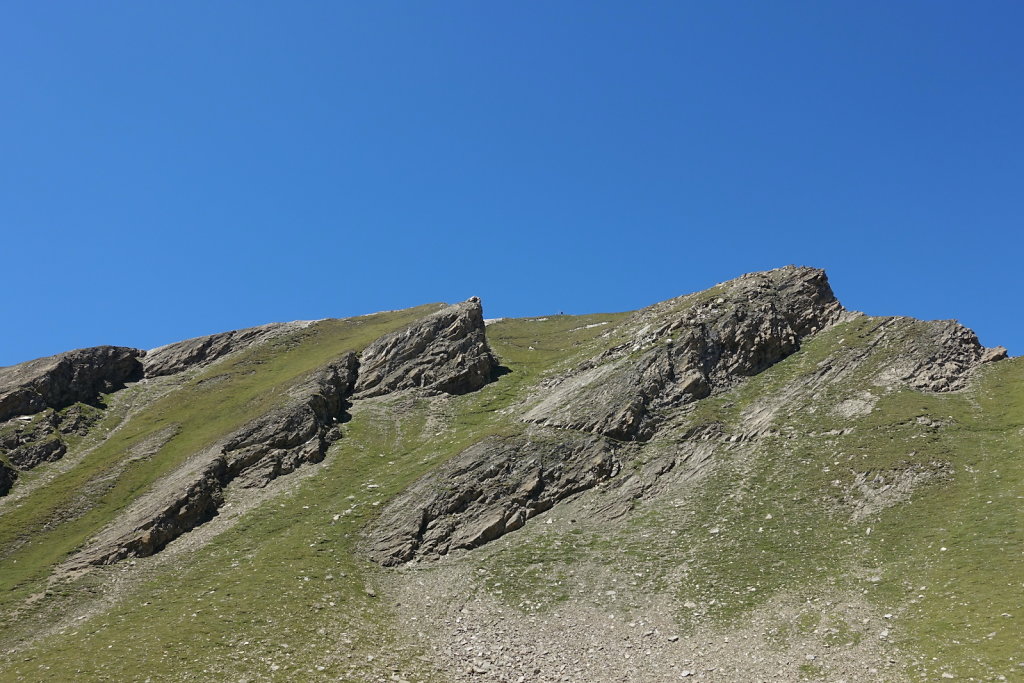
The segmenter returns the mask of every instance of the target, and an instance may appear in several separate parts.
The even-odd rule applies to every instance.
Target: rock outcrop
[[[134,348],[111,346],[100,346],[67,352],[0,369],[0,422],[15,416],[35,414],[49,408],[60,409],[78,402],[94,404],[102,393],[108,393],[123,387],[125,383],[141,378],[143,370],[140,359],[146,352]]]
[[[161,550],[172,540],[213,518],[224,500],[226,486],[258,487],[305,464],[322,461],[331,442],[340,436],[335,425],[343,418],[356,376],[357,360],[351,351],[315,373],[307,380],[292,390],[292,400],[285,406],[248,423],[220,444],[193,457],[191,461],[158,484],[156,490],[142,499],[122,516],[119,522],[103,531],[87,548],[70,562],[71,567],[112,563],[130,556],[149,556]]]
[[[965,387],[970,375],[969,371],[981,364],[1006,359],[1006,349],[1002,347],[987,349],[982,346],[974,332],[953,320],[927,322],[925,330],[906,342],[906,356],[919,358],[901,379],[916,389],[939,392],[954,391]]]
[[[30,469],[42,463],[58,460],[67,453],[66,434],[83,434],[99,418],[99,411],[89,407],[99,404],[100,395],[120,389],[128,382],[142,378],[142,366],[139,359],[146,352],[127,347],[101,346],[72,351],[0,369],[0,452],[6,459],[0,479],[0,495],[5,495],[10,489],[20,470]]]
[[[370,555],[383,565],[392,566],[420,557],[444,555],[453,550],[477,547],[523,526],[527,520],[550,509],[558,502],[615,476],[621,467],[616,454],[617,444],[597,435],[536,430],[530,435],[507,437],[490,437],[470,447],[388,504],[368,533]]]
[[[190,368],[206,365],[228,354],[238,351],[265,340],[294,327],[294,323],[273,323],[256,327],[203,336],[163,346],[149,351],[144,359],[145,377],[154,377],[175,374]]]
[[[476,296],[466,301],[450,306],[423,318],[400,330],[386,335],[369,345],[361,354],[359,378],[355,390],[355,398],[366,398],[404,389],[420,388],[452,394],[464,394],[480,388],[490,381],[497,364],[486,341],[485,328],[480,301]]]
[[[627,340],[574,370],[553,387],[544,400],[527,412],[523,419],[533,423],[598,433],[620,440],[646,440],[654,434],[662,412],[735,385],[741,378],[754,375],[796,351],[802,339],[838,321],[843,311],[821,269],[789,267],[747,275],[709,291],[710,296],[695,302],[686,297],[640,310],[626,325]]]
[[[261,487],[307,463],[322,461],[330,444],[341,435],[336,425],[347,417],[348,401],[413,388],[457,394],[474,390],[489,381],[497,364],[486,342],[480,301],[474,298],[436,312],[396,332],[383,336],[364,350],[361,362],[351,351],[290,390],[291,400],[283,407],[259,417],[200,454],[165,479],[69,563],[71,567],[111,563],[130,556],[146,556],[160,551],[172,540],[213,518],[223,503],[225,488]],[[233,344],[255,343],[249,334],[233,337],[228,333],[155,350],[146,368],[147,375],[177,372],[239,348]]]
[[[332,440],[339,438],[335,426],[345,415],[347,402],[356,380],[358,363],[354,354],[350,352],[315,375],[311,379],[292,390],[292,395],[296,397],[292,403],[251,422],[228,438],[222,449],[230,478],[241,486],[264,486],[275,478],[293,471],[303,464],[322,461]]]

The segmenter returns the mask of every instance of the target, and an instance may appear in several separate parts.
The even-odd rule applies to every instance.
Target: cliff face
[[[843,309],[822,270],[792,266],[742,277],[630,313],[485,321],[479,299],[340,320],[275,324],[192,339],[148,351],[100,346],[0,369],[0,602],[4,614],[0,677],[30,677],[25,661],[51,680],[156,676],[234,680],[261,678],[378,680],[382,670],[399,679],[652,681],[701,676],[723,680],[850,680],[873,670],[896,680],[955,671],[981,679],[1013,673],[1004,656],[1024,637],[1001,614],[1020,598],[1002,577],[1020,574],[1019,455],[1024,434],[1024,366],[956,322],[868,316]],[[967,626],[950,629],[947,603],[992,636],[970,640]]]

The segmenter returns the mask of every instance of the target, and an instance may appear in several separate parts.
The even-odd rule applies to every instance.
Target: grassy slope
[[[608,328],[585,328],[588,323],[617,320],[621,315],[557,316],[545,321],[505,321],[489,327],[490,341],[511,372],[476,394],[452,398],[444,410],[448,425],[433,426],[429,400],[361,401],[322,470],[287,494],[262,505],[198,552],[158,571],[107,612],[48,639],[5,663],[8,673],[60,679],[137,680],[158,670],[171,679],[245,679],[374,676],[391,666],[422,670],[414,649],[401,650],[391,627],[391,603],[366,593],[380,569],[362,559],[356,551],[359,530],[384,502],[432,467],[488,434],[522,428],[501,410],[529,389],[545,369],[570,355],[586,352],[588,342]],[[382,651],[400,649],[394,657],[383,657]]]
[[[1019,669],[1024,631],[1018,609],[1024,602],[1024,457],[1024,358],[989,366],[971,391],[942,395],[903,390],[881,396],[872,414],[851,420],[822,409],[864,391],[868,373],[889,362],[899,345],[879,349],[864,368],[782,414],[773,426],[795,436],[764,437],[756,450],[739,444],[718,449],[713,471],[693,489],[674,489],[654,501],[638,501],[637,511],[622,525],[581,522],[571,528],[534,533],[526,540],[497,544],[474,558],[487,582],[503,586],[502,597],[512,608],[553,609],[573,596],[598,596],[627,584],[646,592],[667,592],[677,597],[679,625],[693,629],[742,624],[750,613],[783,593],[813,596],[817,612],[828,614],[831,597],[856,592],[895,619],[874,629],[891,628],[889,638],[911,656],[900,663],[910,675],[952,672],[959,677],[1013,676]],[[744,412],[762,397],[808,381],[823,360],[838,352],[859,352],[871,341],[879,320],[866,318],[839,326],[810,341],[801,351],[727,394],[703,401],[683,424],[721,423],[726,434],[742,433]],[[854,522],[844,499],[858,473],[885,474],[908,469],[937,469],[941,475],[914,491],[911,500]],[[831,639],[838,645],[862,637],[835,615]],[[597,580],[622,582],[592,585],[579,568],[589,563],[607,568]],[[939,429],[923,428],[917,418],[946,423]],[[827,434],[853,425],[851,434]],[[817,617],[798,627],[812,630]]]
[[[743,446],[720,452],[717,467],[683,506],[641,504],[629,522],[616,529],[586,525],[519,544],[515,537],[467,557],[483,566],[511,605],[555,605],[577,591],[569,568],[582,558],[607,565],[649,590],[664,591],[699,605],[701,624],[732,623],[784,591],[857,591],[895,618],[892,638],[916,657],[907,673],[953,671],[960,677],[1013,673],[1023,635],[1016,609],[1024,600],[1021,582],[1024,520],[1020,510],[1024,472],[1019,450],[1024,428],[1024,361],[1012,360],[987,368],[975,390],[952,395],[927,395],[908,391],[886,394],[850,434],[820,434],[851,425],[851,420],[803,409],[781,418],[800,438],[771,437],[753,459]],[[521,399],[546,372],[593,353],[596,337],[612,327],[584,328],[588,324],[622,319],[618,315],[503,321],[488,328],[489,340],[513,372],[476,394],[451,399],[440,414],[426,401],[384,401],[360,404],[323,470],[290,493],[263,505],[201,550],[162,569],[108,611],[6,662],[2,667],[34,677],[132,680],[160,670],[169,678],[279,679],[374,675],[395,666],[411,672],[424,667],[413,646],[382,662],[381,652],[400,645],[391,626],[393,603],[366,594],[381,571],[357,555],[358,532],[380,504],[437,464],[486,434],[522,428],[501,409]],[[856,351],[868,345],[876,322],[865,318],[820,335],[797,354],[725,396],[704,402],[688,419],[738,426],[744,410],[762,396],[812,375],[819,362],[842,348]],[[885,472],[910,466],[930,467],[948,461],[954,474],[916,490],[911,501],[854,523],[841,499],[857,472]],[[832,404],[864,388],[857,374],[815,400]],[[949,423],[939,430],[921,430],[919,416]],[[679,622],[696,627],[692,611],[680,609]],[[861,636],[840,628],[833,635],[837,642]]]
[[[349,349],[360,349],[378,336],[436,309],[436,304],[406,311],[342,320],[323,320],[304,330],[247,351],[196,376],[174,392],[150,405],[69,471],[54,478],[15,507],[3,509],[0,521],[0,607],[10,607],[25,599],[49,573],[51,567],[84,542],[163,475],[171,471],[185,459],[283,400],[283,393],[296,379]],[[180,432],[154,457],[124,465],[123,461],[129,449],[170,425],[180,425]],[[102,432],[112,429],[123,416],[114,411],[98,428]],[[145,391],[145,386],[139,385],[125,391]]]

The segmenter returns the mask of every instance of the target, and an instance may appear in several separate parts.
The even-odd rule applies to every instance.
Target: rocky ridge
[[[356,400],[363,365],[355,353],[351,352],[328,364],[291,389],[288,404],[259,417],[192,459],[157,485],[152,493],[142,498],[114,524],[99,534],[85,550],[66,563],[72,569],[154,554],[181,535],[213,518],[222,504],[226,487],[258,488],[305,465],[322,461],[331,443],[340,438],[339,423],[345,421],[350,400]],[[377,373],[366,383],[371,387],[388,386],[388,392],[410,389],[459,393],[492,374],[495,362],[485,341],[479,299],[448,307],[372,344],[361,354]]]
[[[294,390],[289,404],[247,424],[218,445],[199,454],[123,515],[120,521],[97,536],[87,549],[74,558],[70,565],[107,564],[131,556],[142,557],[156,553],[177,537],[214,517],[224,501],[224,489],[231,484],[244,488],[263,486],[276,477],[293,471],[302,465],[322,461],[330,444],[339,437],[335,424],[344,417],[345,397],[351,393],[356,371],[356,354],[349,353],[315,373]]]
[[[821,271],[793,267],[751,275],[631,313],[502,321],[483,336],[478,301],[471,300],[379,337],[416,313],[335,322],[220,369],[215,363],[269,336],[226,333],[174,345],[144,382],[111,400],[101,429],[91,423],[102,409],[78,403],[11,418],[0,429],[1,456],[23,467],[60,456],[44,439],[59,424],[69,457],[22,483],[7,500],[8,652],[0,654],[0,669],[10,676],[62,680],[93,676],[192,678],[198,670],[213,679],[394,680],[677,680],[854,680],[860,678],[1008,678],[1017,665],[999,653],[1015,644],[1013,589],[992,580],[994,602],[962,593],[956,574],[974,554],[996,563],[1014,551],[1014,440],[1020,436],[1020,396],[1003,389],[1022,375],[1018,361],[978,370],[1007,353],[983,348],[972,332],[953,322],[871,317],[841,309]],[[91,510],[105,489],[137,472],[155,472],[162,458],[183,463],[103,518],[104,527],[47,578],[27,560]],[[197,453],[180,447],[204,411],[163,413],[153,397],[217,398],[241,385],[283,398],[261,416],[250,412]],[[982,655],[929,651],[912,629],[947,629],[944,611],[983,628]],[[51,479],[84,471],[81,495],[52,517],[23,515]],[[947,533],[962,507],[978,537]],[[280,372],[272,381],[244,384],[266,371]],[[961,641],[968,630],[954,624],[949,636]],[[401,651],[384,654],[392,632]]]
[[[207,365],[227,355],[266,341],[282,333],[303,325],[305,323],[273,323],[265,325],[203,336],[159,347],[147,352],[143,362],[146,377],[155,377],[169,375]]]
[[[555,503],[607,482],[617,493],[604,503],[604,514],[614,516],[627,512],[634,500],[654,492],[672,478],[691,476],[707,464],[716,444],[756,438],[768,428],[769,420],[752,420],[748,434],[721,434],[714,425],[691,427],[684,418],[696,401],[732,388],[799,350],[802,340],[858,315],[845,311],[832,292],[823,270],[788,267],[764,273],[749,274],[703,293],[665,302],[637,312],[607,337],[616,344],[549,382],[541,399],[525,409],[521,419],[531,426],[520,437],[490,438],[477,443],[394,499],[367,532],[368,554],[386,567],[476,547],[519,529],[529,519],[551,508]],[[898,367],[884,368],[888,380],[924,391],[952,391],[963,387],[977,365],[1005,357],[1005,349],[985,350],[971,331],[950,320],[916,324],[924,330],[882,325],[881,332],[899,336],[907,351]],[[858,368],[867,356],[852,354],[823,365],[823,381]],[[671,449],[643,448],[670,423]],[[610,482],[632,462],[631,475]]]
[[[91,408],[101,407],[101,394],[113,392],[140,378],[143,372],[140,360],[146,352],[128,347],[101,346],[76,350],[0,369],[0,491],[0,495],[6,494],[17,479],[18,471],[32,468],[42,463],[57,460],[67,452],[66,435],[83,434],[99,417],[99,411]]]

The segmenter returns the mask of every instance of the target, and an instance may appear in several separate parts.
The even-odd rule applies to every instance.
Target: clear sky
[[[273,321],[345,316],[480,295],[488,317],[626,310],[706,287],[740,274],[792,263],[824,267],[846,307],[871,313],[958,319],[976,330],[984,343],[1024,353],[1021,271],[1024,200],[1024,3],[1013,1],[606,2],[220,1],[24,2],[0,7],[0,249],[2,268],[0,366],[77,347],[109,343],[148,348],[178,339]]]

